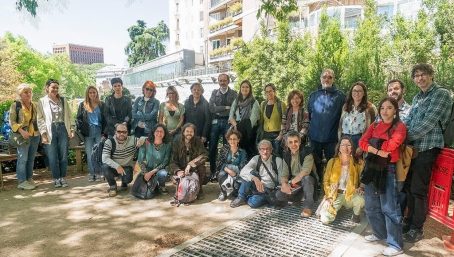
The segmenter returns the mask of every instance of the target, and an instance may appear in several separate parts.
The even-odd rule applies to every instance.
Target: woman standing
[[[27,84],[20,84],[17,88],[18,99],[11,105],[10,110],[9,122],[10,122],[12,131],[19,133],[22,138],[23,143],[17,147],[17,157],[16,174],[18,181],[18,188],[29,190],[36,188],[35,183],[32,178],[34,161],[40,138],[37,123],[37,108],[36,104],[32,102],[32,88]]]
[[[161,193],[166,193],[168,192],[165,186],[165,183],[168,175],[167,166],[169,165],[171,150],[171,146],[168,141],[169,135],[165,125],[161,124],[157,124],[152,130],[148,139],[145,143],[139,150],[137,162],[140,164],[145,162],[146,170],[141,172],[144,172],[144,179],[147,181],[156,175],[159,187]]]
[[[360,212],[365,203],[361,188],[359,186],[360,178],[360,174],[363,168],[362,162],[357,159],[352,153],[354,152],[352,140],[348,137],[342,137],[336,148],[337,156],[329,160],[326,166],[326,170],[324,175],[323,184],[325,195],[324,200],[317,211],[323,224],[328,224],[335,220],[338,211],[342,206],[353,209],[352,221],[359,223],[360,221]]]
[[[351,137],[354,144],[353,148],[359,150],[358,145],[358,141],[369,126],[375,119],[375,116],[377,112],[376,108],[373,104],[368,101],[367,92],[367,86],[362,82],[360,81],[353,84],[351,88],[347,97],[346,102],[343,107],[339,125],[339,138],[344,135]]]
[[[204,144],[206,144],[209,135],[209,131],[211,123],[210,116],[209,105],[208,101],[204,98],[203,94],[204,90],[200,83],[196,82],[191,85],[191,93],[192,93],[184,103],[185,114],[184,123],[191,123],[195,125],[197,129],[197,136],[199,136]]]
[[[179,98],[178,92],[174,86],[169,86],[166,91],[166,95],[168,99],[167,101],[160,104],[159,115],[159,123],[165,124],[169,132],[169,135],[172,137],[179,132],[180,128],[183,126],[185,110],[183,104],[178,102]]]
[[[365,183],[366,214],[373,231],[373,234],[366,236],[365,239],[370,242],[386,239],[388,246],[382,253],[386,256],[393,256],[403,253],[402,224],[402,215],[400,205],[398,199],[398,189],[396,177],[396,163],[400,157],[400,153],[399,149],[406,137],[406,127],[400,120],[398,110],[398,103],[394,98],[388,97],[382,100],[379,105],[379,115],[381,120],[372,124],[361,138],[359,144],[362,150],[373,156],[380,157],[386,160],[385,164],[381,170],[368,170],[369,165],[367,164],[364,172],[374,172],[375,174],[379,172],[383,174],[382,183],[372,183],[374,182]],[[374,167],[379,167],[375,164]]]
[[[47,94],[39,100],[37,118],[38,127],[42,137],[43,144],[45,144],[46,152],[54,181],[54,185],[56,188],[63,187],[67,187],[68,185],[65,179],[67,170],[68,160],[68,136],[73,137],[74,133],[70,107],[67,102],[66,99],[59,95],[59,83],[57,80],[49,79],[46,83],[45,89]]]
[[[287,103],[288,107],[286,112],[282,120],[282,129],[281,133],[284,137],[282,139],[284,143],[286,139],[286,134],[291,131],[295,131],[299,133],[301,138],[303,138],[307,135],[309,126],[309,117],[308,113],[304,109],[304,96],[302,91],[297,90],[290,91],[287,99]]]
[[[102,174],[101,170],[94,170],[94,167],[90,157],[92,153],[93,146],[101,141],[102,131],[104,131],[106,123],[104,116],[104,103],[100,100],[97,88],[94,86],[90,86],[86,88],[85,96],[85,100],[80,103],[76,117],[76,123],[77,129],[84,137],[84,143],[88,166],[89,170],[88,181],[92,182],[94,181],[102,181]]]
[[[247,163],[247,156],[245,150],[240,148],[240,142],[241,135],[239,131],[233,130],[229,130],[225,136],[228,142],[220,151],[216,164],[217,178],[220,188],[220,194],[218,198],[221,201],[226,201],[227,196],[231,195],[236,196],[239,187],[237,179],[239,175],[241,170]]]
[[[160,102],[155,98],[156,92],[156,85],[151,81],[146,81],[142,87],[143,96],[138,97],[135,101],[132,108],[132,119],[133,117],[132,125],[132,129],[136,137],[148,136],[153,128],[157,122],[157,118],[159,107]]]
[[[229,122],[233,128],[239,131],[243,138],[240,142],[240,148],[245,149],[249,158],[251,158],[255,155],[256,149],[255,145],[256,129],[257,122],[260,116],[260,107],[258,101],[254,98],[251,83],[247,80],[243,80],[240,85],[240,91],[237,98],[233,102],[230,111],[229,118]]]
[[[264,139],[268,140],[273,143],[273,154],[280,154],[280,142],[282,138],[282,121],[286,108],[286,104],[279,99],[276,95],[276,87],[273,83],[268,83],[264,88],[266,99],[261,103],[260,108],[261,114],[260,121],[260,126],[257,132],[257,142],[258,142]]]

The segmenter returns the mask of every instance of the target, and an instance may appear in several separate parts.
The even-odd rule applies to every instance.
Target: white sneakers
[[[385,248],[383,252],[383,255],[388,256],[395,256],[403,253],[404,251],[401,249],[397,249],[389,246]]]
[[[20,183],[17,187],[19,189],[28,190],[32,190],[36,188],[36,186],[28,181],[24,181]]]
[[[401,254],[403,254],[404,251],[401,249],[397,249],[393,247],[389,246],[383,250],[383,255],[386,256],[395,256]],[[364,237],[366,241],[370,242],[374,242],[382,240],[380,239],[376,236],[373,234],[372,234]]]
[[[382,239],[380,239],[373,234],[369,235],[368,235],[364,237],[366,241],[371,242],[379,241]]]

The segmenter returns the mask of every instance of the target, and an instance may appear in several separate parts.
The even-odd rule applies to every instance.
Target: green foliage
[[[339,22],[335,19],[328,16],[325,9],[321,15],[320,19],[319,32],[315,45],[314,51],[309,52],[309,61],[307,69],[305,81],[312,90],[316,88],[320,83],[320,76],[322,69],[329,68],[334,71],[336,78],[336,84],[342,88],[344,85],[342,77],[349,51],[347,40],[345,35],[342,33]]]
[[[264,15],[269,15],[273,17],[279,22],[286,22],[288,18],[290,13],[298,9],[297,1],[295,0],[261,0],[262,4],[259,9],[257,13],[257,18],[260,18],[262,13],[266,14]]]
[[[11,105],[12,104],[14,100],[10,99],[11,100],[6,100],[1,102],[0,105],[0,126],[3,122],[3,117],[4,113],[10,109]]]
[[[136,24],[128,28],[129,36],[131,40],[126,47],[125,50],[126,55],[128,55],[128,62],[130,66],[138,65],[143,63],[154,59],[160,56],[165,55],[165,46],[162,42],[169,38],[169,30],[166,24],[161,20],[156,27],[147,28],[145,22],[139,19]]]
[[[376,103],[384,96],[384,86],[386,78],[383,65],[383,61],[386,57],[386,46],[384,41],[380,34],[381,26],[382,22],[376,13],[376,9],[375,2],[371,0],[367,0],[365,8],[365,18],[360,22],[359,26],[354,35],[353,43],[345,68],[344,76],[345,92],[348,92],[348,88],[354,83],[358,81],[362,81],[367,85],[369,100]]]
[[[37,12],[38,4],[38,0],[17,0],[16,3],[16,9],[20,11],[23,9],[24,9],[28,12],[34,17],[36,16]]]

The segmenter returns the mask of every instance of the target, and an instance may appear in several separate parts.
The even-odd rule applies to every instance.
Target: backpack
[[[448,147],[453,147],[454,145],[454,102],[451,107],[451,110],[448,121],[444,129],[442,128],[440,120],[439,122],[442,129],[443,136],[444,140],[444,145]]]
[[[175,179],[177,183],[175,197],[175,201],[178,207],[181,203],[182,203],[186,204],[195,201],[199,192],[200,188],[199,177],[197,173],[193,171],[190,175],[180,178],[179,176],[175,176],[174,179]]]
[[[112,145],[111,153],[111,157],[114,152],[115,152],[116,148],[116,141],[111,138],[108,139],[102,138],[101,141],[93,146],[92,151],[91,159],[93,166],[94,172],[99,173],[101,173],[102,169],[103,162],[102,161],[102,154],[105,143],[108,140],[110,140]]]
[[[137,177],[131,189],[131,194],[136,197],[144,200],[153,198],[156,194],[156,189],[158,185],[157,174],[153,175],[147,182],[144,178],[144,176],[141,172]]]

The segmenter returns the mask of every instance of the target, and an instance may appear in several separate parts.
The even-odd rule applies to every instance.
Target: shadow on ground
[[[233,209],[228,206],[228,202],[220,202],[216,200],[217,194],[217,184],[207,184],[205,199],[188,206],[172,207],[169,203],[175,190],[173,186],[169,186],[169,195],[162,195],[150,200],[139,200],[126,193],[120,193],[116,198],[109,198],[106,191],[107,183],[89,183],[83,175],[71,174],[76,177],[67,180],[70,186],[66,189],[54,189],[47,176],[40,177],[38,189],[31,191],[22,191],[15,188],[15,182],[11,181],[14,175],[8,175],[6,191],[0,193],[0,256],[155,256],[162,250],[173,247],[193,237],[210,229],[231,221],[240,219],[253,212],[246,207]]]

